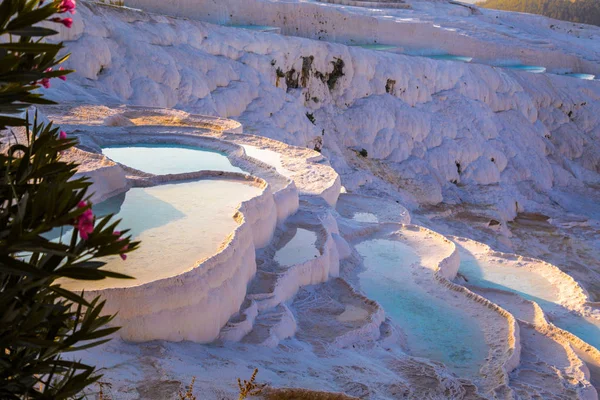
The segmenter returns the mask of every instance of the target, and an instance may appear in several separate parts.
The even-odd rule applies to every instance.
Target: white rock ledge
[[[276,214],[272,195],[267,184],[258,178],[253,178],[255,183],[264,189],[261,195],[241,203],[235,217],[239,225],[222,245],[218,253],[202,261],[193,269],[180,275],[128,288],[113,288],[87,292],[88,297],[100,296],[107,301],[105,312],[118,314],[112,324],[122,326],[119,335],[125,340],[138,342],[161,339],[172,341],[189,340],[199,342],[209,342],[216,339],[221,328],[233,314],[238,311],[245,297],[247,285],[256,272],[255,253],[255,241],[260,241],[271,237],[275,228]],[[237,177],[233,174],[229,174],[229,180]],[[243,176],[246,181],[252,178]]]
[[[210,342],[216,339],[222,326],[239,310],[245,297],[248,283],[256,273],[255,250],[270,243],[279,220],[278,216],[283,216],[296,210],[298,206],[298,196],[293,183],[288,180],[275,197],[270,186],[264,179],[240,173],[213,171],[204,171],[167,175],[152,175],[115,164],[100,155],[77,150],[74,156],[84,161],[80,173],[104,184],[92,187],[96,190],[95,198],[100,201],[132,186],[149,186],[185,180],[213,179],[242,181],[263,188],[262,193],[257,197],[241,203],[234,217],[240,225],[226,239],[216,254],[202,261],[192,270],[176,276],[128,288],[112,288],[87,292],[88,297],[102,296],[107,302],[105,312],[118,314],[112,324],[122,326],[119,336],[125,340],[139,342],[160,339],[172,341],[189,340],[199,342]],[[254,161],[246,157],[240,146],[210,138],[204,138],[202,146],[227,152],[234,163],[249,165]],[[148,142],[148,137],[132,136],[120,137],[119,144]],[[106,136],[99,135],[93,138],[96,143],[106,144]],[[101,168],[94,168],[103,163],[108,165]],[[93,146],[90,140],[82,140],[86,143]]]
[[[449,280],[455,277],[460,264],[460,257],[456,245],[444,236],[434,231],[420,226],[407,224],[386,223],[377,225],[361,226],[357,229],[348,231],[348,236],[355,242],[363,241],[368,237],[374,236],[384,232],[414,233],[434,238],[439,248],[445,248],[443,256],[432,265],[422,261],[424,269],[431,269],[432,279],[445,289],[461,294],[464,310],[470,313],[472,317],[478,319],[482,325],[486,342],[489,347],[489,352],[486,363],[481,368],[481,381],[478,386],[487,392],[504,392],[509,391],[509,373],[519,365],[521,348],[520,342],[519,327],[513,315],[496,304],[460,285],[454,283]],[[427,290],[450,303],[454,301],[444,289],[432,287]],[[502,319],[506,325],[507,337],[500,337],[500,328],[489,328],[493,325],[498,325]],[[497,318],[486,317],[479,311],[481,306],[497,314]]]
[[[110,145],[157,144],[176,144],[190,146],[222,152],[226,154],[233,165],[248,171],[252,174],[268,180],[272,189],[274,201],[277,211],[277,223],[281,223],[298,210],[299,204],[298,192],[293,180],[279,175],[272,167],[246,155],[243,147],[235,143],[206,136],[179,134],[159,134],[155,132],[143,135],[138,133],[132,134],[126,134],[120,131],[114,132],[104,132],[92,134],[78,132],[78,137],[82,146],[96,152],[101,152],[101,148]],[[92,200],[96,202],[104,200],[117,193],[128,190],[123,180],[115,179],[113,175],[120,177],[116,171],[91,170],[82,174],[91,177],[94,183],[100,181],[101,185],[94,186],[95,193]],[[201,171],[184,174],[178,174],[176,178],[172,174],[152,179],[153,182],[165,182],[171,179],[192,179],[202,176],[228,176],[222,172],[206,173]],[[138,177],[155,177],[154,175],[140,171],[121,165],[121,169],[125,169],[129,174]],[[263,247],[269,242],[270,238],[256,241],[261,244],[257,248]],[[94,153],[91,157],[106,157]],[[126,174],[122,174],[124,179]]]
[[[504,42],[486,39],[485,35],[467,34],[456,29],[441,29],[437,23],[419,18],[423,14],[413,11],[398,14],[399,20],[392,18],[382,18],[371,10],[349,9],[345,6],[302,1],[290,2],[259,0],[175,0],[167,2],[158,0],[128,0],[129,5],[150,12],[201,20],[221,24],[244,24],[279,26],[283,34],[307,37],[313,39],[336,41],[344,43],[381,43],[402,46],[408,49],[416,49],[431,48],[433,42],[437,50],[449,53],[476,57],[480,60],[491,62],[501,59],[516,59],[526,63],[536,65],[541,63],[551,69],[561,69],[586,70],[595,73],[600,71],[597,63],[580,56],[571,48],[572,53],[533,45],[523,40],[514,45],[518,38],[512,37],[513,47]],[[462,17],[466,17],[472,13],[465,7]],[[474,15],[472,24],[478,24],[478,18]],[[394,11],[388,8],[388,15]],[[490,29],[482,25],[481,29]]]

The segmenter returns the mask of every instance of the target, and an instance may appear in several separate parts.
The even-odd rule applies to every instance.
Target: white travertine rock
[[[59,100],[79,103],[145,105],[144,112],[180,121],[157,126],[151,117],[144,122],[131,110],[121,113],[107,107],[92,121],[63,121],[74,131],[85,129],[116,142],[155,137],[159,143],[187,143],[197,136],[210,136],[218,148],[251,164],[240,145],[278,153],[276,162],[257,162],[255,173],[268,182],[261,195],[241,205],[236,218],[240,225],[219,252],[185,274],[135,287],[99,291],[108,301],[107,312],[120,311],[116,323],[124,325],[121,336],[128,341],[213,341],[259,343],[280,356],[299,342],[282,340],[301,333],[306,316],[292,306],[298,292],[308,292],[333,277],[357,278],[343,267],[356,261],[356,250],[347,242],[385,228],[387,222],[410,223],[407,208],[461,204],[493,210],[493,217],[468,223],[485,225],[503,244],[510,243],[507,221],[540,204],[561,203],[595,212],[594,206],[560,193],[600,184],[600,83],[547,74],[530,74],[483,64],[542,63],[551,72],[581,71],[598,73],[598,30],[583,26],[570,33],[570,24],[536,17],[487,11],[475,16],[466,8],[445,3],[411,2],[412,10],[377,11],[306,2],[214,0],[161,2],[153,0],[130,0],[131,5],[153,11],[222,23],[257,23],[281,26],[284,33],[330,40],[325,42],[217,26],[208,23],[89,3],[81,4],[73,31],[60,33],[69,50],[81,55],[67,62],[79,71],[65,83],[58,82],[47,95]],[[461,258],[455,246],[443,236],[425,228],[405,226],[428,262],[424,286],[457,307],[463,307],[484,327],[489,356],[477,383],[484,396],[509,398],[517,393],[509,373],[521,366],[521,325],[510,310],[503,309],[498,292],[489,297],[455,282]],[[388,324],[382,306],[371,304],[366,323],[339,335],[326,352],[298,352],[307,357],[321,357],[300,366],[321,372],[341,370],[327,359],[335,347],[362,345],[359,361],[346,354],[355,370],[387,370],[382,374],[350,374],[366,381],[363,397],[392,398],[402,392],[382,378],[424,374],[446,389],[437,398],[464,398],[476,390],[462,386],[440,366],[427,369],[425,360],[387,359],[394,340],[377,342]],[[259,279],[255,249],[269,246],[276,230],[300,209],[318,216],[319,257],[288,267],[258,264],[263,274],[275,278],[247,296],[248,284]],[[172,178],[135,176],[128,169],[90,155],[87,168],[80,171],[93,179],[98,201],[135,184],[161,184]],[[546,316],[538,309],[536,327],[555,343],[565,343],[576,378],[558,376],[558,384],[579,385],[578,398],[596,398],[583,362],[568,351],[569,343],[596,357],[598,352],[570,333],[540,322]],[[551,265],[521,257],[522,262],[538,265],[541,273],[560,289],[564,308],[596,319],[600,312],[580,284]],[[400,45],[402,52],[444,51],[476,57],[472,64],[382,52],[334,43],[359,43],[369,40]],[[237,119],[221,130],[200,114]],[[270,359],[259,366],[277,371],[269,377],[280,384],[296,378],[281,377]],[[557,247],[540,247],[540,252],[564,251],[576,256],[577,248]],[[347,390],[347,382],[326,382],[329,375],[318,382]],[[512,256],[498,253],[489,255],[508,262]],[[235,359],[225,347],[217,357]],[[356,210],[369,213],[365,219],[356,218]],[[98,151],[92,139],[81,143]],[[597,226],[576,220],[591,231]],[[406,366],[414,361],[418,374]],[[299,361],[289,354],[286,363]],[[430,222],[421,214],[415,220]]]
[[[261,195],[242,203],[236,218],[240,225],[230,236],[217,254],[205,260],[188,272],[169,278],[159,280],[128,288],[112,288],[96,291],[87,291],[86,295],[92,297],[100,295],[106,300],[106,312],[118,314],[113,323],[123,327],[119,332],[119,336],[127,341],[141,342],[160,339],[172,341],[190,340],[197,342],[210,342],[217,338],[222,327],[233,314],[237,312],[245,297],[247,285],[256,272],[255,253],[255,242],[259,244],[272,235],[277,217],[270,190],[265,190]],[[263,217],[257,219],[258,208]],[[250,217],[246,221],[246,214]]]
[[[202,20],[220,24],[249,24],[281,27],[282,34],[349,43],[379,43],[399,46],[417,54],[430,54],[432,50],[472,57],[476,59],[499,62],[517,60],[535,65],[542,64],[552,70],[570,68],[587,68],[592,73],[600,72],[594,58],[582,48],[569,46],[575,37],[592,38],[599,36],[597,32],[589,29],[577,34],[573,34],[572,24],[541,17],[524,17],[514,13],[510,14],[483,9],[475,14],[458,3],[409,1],[410,10],[398,10],[391,8],[381,8],[381,3],[368,8],[324,5],[317,2],[295,1],[284,2],[264,0],[243,1],[235,0],[179,0],[168,2],[157,0],[127,0],[130,6],[157,13]],[[597,50],[597,43],[588,44]]]
[[[79,71],[66,82],[47,92],[51,97],[71,99],[81,97],[79,85],[91,86],[87,93],[102,92],[95,98],[141,105],[182,108],[193,112],[237,118],[245,125],[248,133],[255,132],[296,146],[312,148],[319,139],[323,144],[322,150],[350,188],[377,184],[373,177],[363,180],[350,165],[357,155],[348,148],[366,149],[369,169],[381,164],[385,170],[375,171],[374,176],[385,181],[394,175],[394,185],[404,187],[420,202],[434,204],[449,198],[455,183],[466,193],[477,191],[478,187],[499,185],[503,189],[495,203],[510,216],[510,204],[528,202],[518,184],[528,182],[535,191],[543,193],[558,185],[600,182],[597,167],[600,162],[600,150],[595,140],[600,119],[600,84],[556,75],[519,72],[477,64],[460,63],[401,55],[240,29],[221,27],[199,22],[152,15],[133,10],[126,11],[85,3],[78,12],[86,27],[83,33],[67,39],[67,48],[82,55],[67,62]],[[334,204],[341,186],[340,181],[322,195],[329,204]],[[336,60],[342,60],[344,65],[335,83],[330,79]],[[290,10],[308,7],[331,8],[304,3],[289,3]],[[134,26],[119,22],[130,19],[136,21]],[[313,114],[314,124],[306,117],[307,112]],[[283,3],[274,2],[268,5],[281,8]]]

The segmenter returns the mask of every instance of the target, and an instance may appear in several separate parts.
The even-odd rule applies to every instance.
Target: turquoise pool
[[[535,66],[527,65],[518,64],[514,65],[509,65],[501,66],[504,68],[522,71],[533,73],[542,73],[546,72],[546,68],[541,66]]]
[[[591,74],[579,73],[568,73],[564,75],[567,76],[579,79],[586,80],[594,80],[595,76],[596,75]]]
[[[259,196],[263,189],[242,182],[210,179],[209,180],[191,181],[144,188],[133,188],[126,192],[93,206],[94,213],[100,216],[115,212],[117,219],[122,219],[119,229],[131,229],[131,235],[142,242],[138,250],[129,254],[127,260],[123,261],[117,256],[107,258],[105,269],[122,273],[135,277],[135,280],[125,280],[107,279],[100,281],[67,281],[63,283],[69,289],[101,289],[111,287],[128,287],[178,275],[195,267],[203,260],[216,254],[238,224],[233,217],[240,202]],[[71,234],[66,232],[64,238],[70,238]]]
[[[534,301],[544,310],[555,325],[574,334],[591,345],[600,349],[600,321],[570,313],[559,304],[559,296],[558,289],[554,287],[552,283],[542,276],[535,272],[535,268],[519,267],[510,262],[505,262],[499,265],[495,262],[480,260],[472,256],[470,252],[463,247],[459,246],[461,262],[459,272],[467,278],[469,285],[485,288],[497,289],[515,293],[528,300]]]
[[[387,315],[405,332],[408,346],[412,355],[427,358],[444,363],[453,372],[462,377],[477,377],[480,369],[488,355],[488,349],[483,332],[477,322],[459,309],[450,306],[443,301],[431,295],[415,282],[410,265],[420,262],[420,258],[411,247],[399,241],[383,239],[374,239],[359,243],[356,248],[364,261],[365,271],[359,274],[361,287],[368,297],[377,301],[384,309]]]
[[[102,153],[112,160],[141,171],[157,175],[174,174],[205,170],[235,172],[245,172],[240,168],[233,166],[227,156],[223,153],[206,149],[188,146],[168,144],[136,144],[130,145],[107,146],[102,149]]]
[[[361,45],[354,45],[354,47],[359,47],[370,50],[384,51],[388,51],[393,52],[398,51],[401,49],[400,47],[395,45],[377,44],[363,44]]]
[[[228,27],[238,28],[263,32],[279,33],[281,28],[272,26],[256,25],[246,25],[242,24],[240,25],[225,25]]]
[[[473,59],[473,57],[463,56],[448,54],[441,54],[437,55],[433,55],[427,56],[426,57],[439,60],[455,61],[464,62],[471,62]]]
[[[523,298],[540,303],[546,302],[553,303],[558,301],[558,292],[552,283],[539,274],[532,270],[525,267],[517,267],[508,262],[499,265],[487,263],[477,259],[471,255],[468,251],[464,250],[459,245],[461,262],[460,262],[459,272],[467,278],[469,285],[508,291],[521,295]]]
[[[597,349],[600,349],[600,321],[573,314],[567,314],[555,318],[551,318],[551,322],[557,326],[577,336]]]

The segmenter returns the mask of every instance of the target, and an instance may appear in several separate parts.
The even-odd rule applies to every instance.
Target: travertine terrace
[[[600,29],[541,17],[479,9],[449,1],[349,1],[130,0],[125,8],[81,1],[72,27],[59,35],[74,56],[67,63],[78,72],[46,93],[62,103],[39,110],[80,141],[78,147],[63,157],[82,163],[79,172],[93,180],[94,203],[114,206],[124,217],[144,220],[136,235],[149,243],[122,268],[141,271],[138,281],[107,281],[98,286],[83,286],[88,296],[102,295],[121,329],[110,343],[75,355],[98,363],[114,399],[170,399],[195,376],[199,399],[236,398],[236,380],[259,368],[258,381],[268,385],[263,398],[289,395],[371,399],[598,399],[600,376],[600,81],[571,78],[564,73],[600,74]],[[161,155],[172,150],[213,154],[229,167],[202,168],[180,162],[175,171],[161,172]],[[102,148],[145,146],[149,160],[110,159]],[[543,74],[508,68],[514,65],[539,66]]]

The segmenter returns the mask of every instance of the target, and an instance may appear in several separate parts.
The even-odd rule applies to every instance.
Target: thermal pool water
[[[594,347],[600,348],[600,321],[590,317],[585,317],[569,311],[560,305],[559,290],[548,280],[535,270],[541,266],[517,260],[504,259],[492,256],[476,257],[465,248],[459,245],[461,261],[459,271],[468,281],[469,285],[476,287],[496,289],[515,293],[525,299],[536,302],[544,311],[553,324],[570,332]]]
[[[317,236],[316,232],[301,228],[298,228],[292,239],[276,252],[274,260],[283,266],[291,266],[305,262],[319,256],[320,252],[316,246]]]
[[[67,281],[62,284],[69,289],[84,289],[89,290],[116,287],[130,287],[178,275],[191,269],[198,265],[200,261],[217,253],[222,244],[238,225],[233,217],[240,203],[260,195],[262,189],[242,182],[222,180],[203,180],[141,188],[134,188],[125,193],[116,196],[94,206],[94,211],[98,216],[116,212],[116,218],[122,218],[121,229],[129,228],[134,239],[143,241],[138,251],[129,254],[126,261],[121,260],[119,256],[109,257],[105,269],[133,276],[134,280],[107,279],[100,281]]]
[[[451,307],[443,301],[426,292],[415,280],[413,270],[420,267],[420,258],[410,246],[396,240],[380,239],[371,239],[360,243],[355,247],[364,260],[365,271],[359,274],[361,288],[369,298],[375,300],[382,306],[386,313],[402,330],[406,335],[407,344],[411,354],[415,356],[429,358],[443,363],[459,376],[468,377],[478,376],[479,370],[484,363],[489,351],[483,333],[477,322],[459,309]]]
[[[479,259],[470,254],[467,250],[459,246],[461,259],[459,272],[468,279],[468,284],[484,288],[499,289],[516,293],[528,300],[535,301],[540,303],[549,302],[553,303],[558,301],[558,291],[553,284],[533,269],[527,265],[519,266],[515,263],[511,261],[499,259],[493,259],[492,263],[484,259]]]
[[[234,172],[245,172],[240,168],[233,166],[225,154],[215,151],[196,147],[168,144],[135,144],[120,146],[107,146],[102,149],[102,153],[112,160],[144,172],[159,175],[184,173],[204,170]]]

